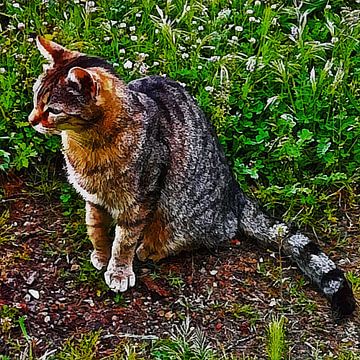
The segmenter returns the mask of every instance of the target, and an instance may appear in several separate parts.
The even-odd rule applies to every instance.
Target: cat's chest
[[[101,206],[107,209],[114,218],[125,211],[131,206],[134,201],[134,197],[132,192],[127,185],[128,181],[124,179],[119,179],[119,174],[114,174],[111,166],[107,169],[99,170],[85,169],[81,166],[74,166],[69,158],[66,154],[65,157],[66,165],[69,182],[73,185],[76,190],[85,200]]]

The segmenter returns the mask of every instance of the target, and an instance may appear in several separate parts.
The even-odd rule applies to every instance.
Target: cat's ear
[[[66,81],[71,82],[77,86],[77,90],[82,93],[89,94],[92,98],[96,98],[98,91],[98,85],[96,80],[91,72],[83,68],[79,67],[72,67],[69,71]]]
[[[76,52],[73,52],[52,41],[46,39],[40,36],[37,36],[36,41],[37,46],[42,55],[51,63],[58,63],[62,61],[63,60],[70,58],[74,56]]]

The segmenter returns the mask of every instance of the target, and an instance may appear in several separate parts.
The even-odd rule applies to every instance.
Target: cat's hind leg
[[[94,249],[91,254],[91,261],[94,267],[99,270],[107,266],[110,257],[111,249],[111,240],[109,236],[109,229],[112,219],[109,213],[104,209],[97,205],[95,205],[90,202],[86,202],[86,220],[87,232],[90,239],[93,245]]]

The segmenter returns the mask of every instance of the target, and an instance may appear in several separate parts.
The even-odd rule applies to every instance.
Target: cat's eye
[[[54,114],[54,115],[61,114],[62,112],[62,110],[50,107],[48,107],[47,110],[48,112]]]

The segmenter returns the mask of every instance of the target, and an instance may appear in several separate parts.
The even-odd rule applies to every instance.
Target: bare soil
[[[292,359],[303,359],[314,358],[315,354],[329,355],[344,351],[351,351],[360,355],[360,324],[359,311],[351,318],[338,324],[332,316],[329,304],[301,275],[289,262],[278,255],[258,249],[256,245],[240,239],[232,241],[213,251],[204,249],[193,253],[185,253],[157,264],[147,263],[136,263],[137,283],[134,288],[122,295],[117,295],[107,290],[103,280],[103,273],[93,270],[88,260],[91,248],[89,241],[79,242],[75,231],[69,229],[69,219],[63,215],[64,208],[58,199],[32,194],[22,180],[13,176],[4,182],[5,197],[0,202],[1,212],[9,211],[8,218],[0,233],[11,237],[0,242],[0,354],[16,357],[14,342],[25,343],[24,336],[19,326],[12,321],[7,327],[4,309],[15,308],[18,316],[26,316],[25,324],[37,356],[61,347],[66,339],[97,329],[102,329],[98,357],[106,355],[126,336],[137,341],[153,337],[166,338],[186,317],[190,317],[191,325],[201,329],[215,348],[234,354],[265,358],[266,326],[273,317],[283,315],[287,318],[286,333]],[[359,275],[360,253],[360,239],[358,226],[359,212],[354,210],[344,213],[343,225],[347,235],[346,244],[340,248],[327,243],[327,250],[332,249],[334,260],[342,259],[341,268]]]

